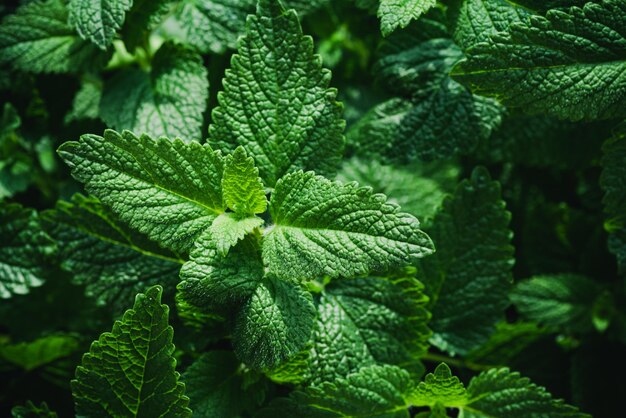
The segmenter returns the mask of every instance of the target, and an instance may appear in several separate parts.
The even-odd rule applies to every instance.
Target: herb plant
[[[474,418],[615,417],[621,413],[626,335],[626,2],[621,0],[447,0],[154,0],[28,0],[0,6],[0,365],[0,413],[17,417],[367,417]]]

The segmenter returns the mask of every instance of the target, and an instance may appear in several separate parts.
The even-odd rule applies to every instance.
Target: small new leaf
[[[223,256],[227,254],[230,248],[234,246],[248,234],[252,232],[263,224],[263,219],[255,217],[240,218],[237,214],[229,213],[225,213],[218,216],[213,222],[209,230],[213,241],[218,252]]]
[[[429,373],[410,394],[409,400],[413,406],[428,406],[432,408],[439,404],[450,406],[459,406],[464,404],[467,396],[466,391],[464,386],[456,376],[452,376],[451,370],[445,363],[441,363],[435,370],[434,373]]]
[[[232,155],[228,155],[225,159],[222,183],[223,196],[225,204],[236,213],[241,216],[251,215],[265,212],[267,208],[267,201],[262,181],[258,176],[259,171],[254,165],[254,161],[252,157],[248,157],[243,147],[238,147]]]
[[[172,342],[173,330],[168,324],[169,307],[161,304],[162,290],[158,285],[147,290],[145,294],[138,294],[133,309],[128,310],[120,321],[116,321],[111,332],[104,333],[92,345],[90,351],[83,356],[82,363],[76,370],[76,379],[71,382],[77,415],[93,417],[123,416],[178,417],[191,417],[191,411],[187,406],[190,400],[184,395],[185,385],[178,381],[179,376],[175,369],[176,361],[173,356],[174,346]]]

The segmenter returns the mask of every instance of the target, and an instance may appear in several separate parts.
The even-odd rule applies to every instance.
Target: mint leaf
[[[209,230],[200,236],[190,254],[190,260],[184,264],[180,272],[181,281],[178,287],[178,296],[188,304],[200,308],[214,306],[220,307],[231,303],[240,304],[253,294],[261,281],[264,274],[259,245],[257,237],[250,235],[241,241],[224,256],[218,250],[217,245]]]
[[[57,414],[49,409],[48,405],[43,401],[40,406],[36,406],[33,402],[29,401],[23,406],[17,406],[11,409],[11,413],[13,418],[58,418]]]
[[[261,218],[255,217],[241,218],[232,213],[225,213],[218,216],[213,222],[210,228],[210,232],[216,248],[219,253],[224,256],[228,253],[229,249],[235,245],[247,235],[263,224],[264,222]]]
[[[542,387],[535,385],[528,379],[506,369],[492,369],[472,379],[467,389],[468,401],[462,408],[463,417],[472,418],[537,418],[541,417],[560,418],[568,417],[575,418],[590,418],[589,415],[579,412],[577,408],[566,404],[561,400],[556,400]]]
[[[609,119],[626,116],[626,81],[624,74],[626,55],[626,36],[623,32],[626,22],[626,5],[621,1],[604,0],[597,2],[588,2],[582,7],[548,11],[545,17],[536,16],[519,23],[511,25],[509,31],[493,36],[489,42],[479,44],[468,51],[468,60],[457,65],[452,74],[458,80],[472,87],[474,92],[497,98],[508,106],[517,107],[530,114],[545,113],[564,119],[575,120]]]
[[[44,282],[48,263],[55,250],[55,245],[43,229],[38,216],[34,210],[24,208],[17,204],[0,203],[0,298],[8,299],[15,295],[28,293],[30,288],[41,286]]]
[[[447,352],[464,354],[483,343],[493,331],[496,323],[503,318],[503,311],[509,305],[508,296],[512,281],[513,251],[511,244],[512,233],[509,229],[510,214],[501,198],[500,185],[491,179],[485,168],[476,168],[469,179],[459,185],[454,195],[446,199],[427,230],[432,237],[437,249],[436,255],[420,262],[420,277],[425,283],[430,296],[433,316],[430,326],[435,333],[431,343]]]
[[[59,334],[44,336],[33,341],[10,344],[0,344],[0,359],[16,365],[27,371],[31,371],[35,369],[53,362],[57,360],[68,356],[77,351],[80,346],[79,341],[76,336]]]
[[[436,5],[436,0],[380,0],[380,4],[378,10],[378,16],[381,20],[381,29],[383,36],[387,36],[392,32],[399,27],[404,29],[414,19],[418,18],[428,10]]]
[[[549,276],[535,276],[517,283],[510,297],[520,313],[525,318],[546,325],[555,327],[559,330],[585,332],[593,329],[593,310],[594,304],[602,292],[602,287],[589,278],[574,274],[561,274]]]
[[[209,127],[210,142],[220,149],[232,151],[239,145],[243,146],[249,155],[253,156],[265,185],[272,187],[285,174],[300,169],[309,170],[314,169],[320,174],[331,174],[336,170],[343,152],[344,140],[342,133],[345,123],[341,118],[342,106],[335,101],[336,90],[328,88],[331,73],[321,67],[320,58],[314,54],[312,38],[303,35],[295,11],[285,11],[277,0],[260,0],[257,15],[248,19],[246,33],[238,42],[238,54],[232,57],[231,69],[227,71],[224,81],[224,91],[218,94],[219,106],[212,112],[213,124]]]
[[[238,313],[233,338],[234,349],[240,359],[249,366],[256,368],[272,368],[287,360],[302,350],[310,339],[315,319],[315,310],[310,293],[302,288],[299,284],[278,279],[268,276],[261,281],[250,298]]]
[[[441,363],[435,370],[434,373],[430,373],[425,376],[424,381],[420,382],[415,389],[413,389],[409,397],[410,404],[417,406],[428,406],[432,408],[439,404],[442,404],[447,406],[460,405],[464,404],[467,396],[466,391],[464,386],[456,376],[452,376],[451,370],[445,363]]]
[[[133,0],[102,0],[96,1],[70,0],[69,5],[69,18],[70,24],[73,24],[82,38],[90,40],[100,48],[104,50],[111,44],[116,33],[121,27],[124,21],[125,14],[132,6]]]
[[[76,379],[71,382],[77,416],[138,416],[191,417],[191,410],[187,408],[189,400],[184,394],[185,386],[177,380],[179,376],[175,369],[176,361],[173,357],[174,347],[172,342],[173,330],[168,324],[169,307],[161,304],[162,287],[156,286],[147,290],[145,294],[138,294],[133,309],[128,310],[120,321],[116,321],[111,332],[104,333],[92,345],[90,351],[83,356],[82,363],[76,370]]]
[[[120,72],[105,84],[100,105],[100,115],[107,124],[117,130],[130,130],[137,133],[146,133],[154,137],[166,136],[171,138],[179,137],[186,141],[200,140],[202,136],[200,130],[208,96],[208,85],[207,72],[199,55],[183,46],[165,42],[153,57],[150,72],[145,72],[138,69],[128,69]]]
[[[103,137],[92,135],[83,135],[79,141],[65,143],[59,149],[59,154],[72,169],[72,175],[79,181],[85,183],[85,188],[109,207],[123,221],[150,238],[175,251],[187,252],[202,231],[209,227],[217,215],[223,212],[225,208],[222,198],[221,187],[223,164],[221,155],[210,148],[194,142],[184,143],[180,140],[171,141],[166,138],[154,140],[146,135],[138,137],[127,131],[121,134],[107,129]]]
[[[190,399],[190,406],[194,412],[194,416],[205,418],[239,417],[243,412],[252,412],[265,397],[266,385],[262,377],[244,368],[232,353],[227,351],[210,351],[201,355],[186,371],[182,376],[186,386],[186,392]]]
[[[17,131],[21,126],[21,119],[17,111],[12,104],[7,102],[3,105],[2,114],[0,120],[0,201],[6,198],[11,197],[17,193],[25,191],[32,182],[33,173],[33,162],[31,157],[28,153],[28,145]]]
[[[411,277],[394,278],[380,277],[361,278],[337,280],[328,285],[323,292],[318,305],[317,323],[313,337],[314,344],[310,354],[308,377],[315,382],[333,381],[337,376],[343,376],[356,371],[364,365],[382,363],[401,366],[411,372],[415,376],[420,376],[424,369],[418,359],[425,353],[431,333],[426,324],[430,316],[425,308],[427,301],[420,283]]]
[[[248,157],[243,147],[238,147],[232,155],[226,156],[224,166],[224,174],[222,180],[222,185],[224,201],[229,208],[239,215],[251,215],[265,212],[267,208],[267,201],[262,181],[258,176],[259,171],[254,165],[254,161],[252,157]]]
[[[178,272],[182,262],[176,254],[163,249],[142,235],[131,230],[123,224],[97,200],[76,194],[70,202],[59,201],[55,210],[45,212],[43,216],[47,229],[59,246],[59,257],[62,268],[72,273],[74,283],[84,285],[87,295],[94,298],[97,304],[108,306],[113,312],[122,314],[127,306],[134,300],[136,294],[150,285],[160,284],[173,291],[178,280]]]
[[[509,364],[530,345],[549,333],[549,330],[534,323],[518,321],[514,323],[501,322],[496,325],[496,330],[484,344],[467,354],[466,360],[481,364],[491,364],[500,365]]]
[[[81,86],[74,98],[71,111],[65,116],[65,122],[68,123],[84,119],[99,119],[99,109],[103,86],[100,80],[88,78],[82,81]]]
[[[265,236],[263,246],[263,258],[271,273],[283,278],[295,280],[314,279],[327,275],[333,277],[349,277],[374,270],[378,271],[410,263],[433,252],[433,247],[429,237],[419,229],[419,221],[411,215],[401,212],[398,206],[388,203],[383,195],[372,194],[371,189],[361,188],[355,183],[342,184],[330,181],[311,172],[297,172],[286,176],[278,182],[270,200],[270,212],[275,225]]]
[[[133,0],[132,8],[127,13],[121,33],[125,44],[130,51],[134,51],[138,47],[143,47],[148,39],[152,30],[156,28],[161,23],[163,16],[169,12],[175,0]]]
[[[0,65],[9,65],[22,71],[37,73],[65,73],[95,70],[103,66],[106,62],[108,55],[102,52],[93,44],[80,38],[68,24],[68,10],[62,0],[43,1],[31,2],[18,8],[15,14],[7,16],[0,26]]]

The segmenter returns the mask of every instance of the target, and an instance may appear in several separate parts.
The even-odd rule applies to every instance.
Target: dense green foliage
[[[626,0],[20,0],[0,4],[0,415],[19,417],[176,417],[231,418],[330,417],[597,418],[623,416],[626,330]]]

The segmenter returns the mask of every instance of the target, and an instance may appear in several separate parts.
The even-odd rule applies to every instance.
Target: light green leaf
[[[472,379],[467,389],[468,397],[467,404],[462,407],[462,417],[467,418],[542,418],[546,417],[555,418],[591,418],[589,415],[579,412],[577,408],[566,404],[561,400],[556,400],[542,387],[535,385],[528,379],[506,369],[492,369]]]
[[[147,72],[133,68],[121,71],[105,84],[100,105],[101,118],[111,127],[118,130],[130,130],[139,134],[146,133],[154,137],[166,136],[172,138],[181,138],[186,141],[202,139],[201,129],[208,96],[208,87],[207,71],[202,62],[201,56],[185,47],[171,43],[164,43],[152,59],[151,71]]]
[[[68,24],[68,10],[62,0],[42,1],[30,2],[18,8],[15,14],[7,16],[0,26],[0,64],[4,65],[8,64],[18,70],[36,73],[65,73],[95,70],[104,65],[109,55],[102,52],[93,44],[80,38]]]
[[[489,41],[491,36],[509,29],[512,24],[525,22],[534,12],[530,9],[509,0],[453,0],[448,2],[447,15],[453,29],[452,36],[456,44],[465,50],[481,42]]]
[[[602,287],[588,277],[572,274],[561,274],[549,276],[536,276],[518,283],[510,296],[512,301],[524,318],[546,325],[555,327],[559,330],[585,332],[593,329],[592,317],[594,304],[602,291]]]
[[[226,210],[222,200],[221,185],[223,166],[222,157],[206,145],[201,145],[195,142],[184,143],[180,140],[171,141],[166,138],[154,140],[146,135],[138,137],[127,131],[121,134],[107,129],[103,137],[84,134],[78,142],[68,142],[59,147],[59,154],[72,169],[72,176],[85,184],[86,190],[96,196],[122,220],[151,239],[175,251],[188,251],[202,231],[209,227],[217,215]]]
[[[248,234],[252,232],[264,223],[263,219],[256,217],[241,218],[235,214],[231,213],[225,213],[218,216],[213,222],[210,228],[211,237],[219,254],[225,256],[228,252],[230,248],[234,246]]]
[[[0,345],[0,359],[7,361],[20,367],[26,371],[30,371],[53,362],[57,360],[68,356],[77,351],[80,346],[77,337],[70,335],[49,335],[32,341],[13,344]]]
[[[11,412],[13,418],[58,418],[57,414],[49,409],[48,405],[43,401],[40,406],[36,406],[33,402],[29,401],[28,400],[24,406],[17,406],[12,408]]]
[[[252,412],[265,397],[265,386],[263,378],[244,368],[231,351],[209,351],[198,358],[186,371],[182,376],[186,386],[186,392],[190,399],[190,406],[193,410],[193,416],[200,418],[230,418],[240,417],[244,411]]]
[[[187,407],[189,400],[184,394],[185,387],[183,383],[178,382],[179,375],[175,370],[176,361],[172,355],[175,348],[172,342],[173,330],[168,324],[169,307],[161,304],[162,287],[156,286],[147,290],[145,294],[138,294],[134,307],[126,312],[121,321],[116,321],[111,332],[104,333],[92,345],[90,351],[83,356],[82,363],[76,370],[76,379],[71,382],[77,416],[101,417],[116,416],[191,417],[191,410]]]
[[[224,256],[219,252],[211,233],[208,231],[199,237],[190,255],[190,260],[184,264],[180,272],[181,281],[178,287],[178,296],[189,304],[199,308],[215,306],[219,307],[234,304],[239,305],[254,293],[262,279],[264,274],[259,245],[257,236],[250,235],[241,241]]]
[[[28,294],[30,288],[40,286],[44,283],[47,264],[55,249],[55,245],[44,231],[37,214],[34,210],[24,208],[17,204],[8,204],[0,203],[0,298],[8,299],[14,295]]]
[[[378,11],[378,16],[381,20],[381,29],[383,36],[387,36],[392,32],[399,27],[404,29],[413,19],[417,19],[422,15],[437,4],[437,0],[380,0]]]
[[[411,382],[408,372],[396,367],[375,365],[363,368],[357,372],[330,382],[325,382],[319,385],[310,386],[304,391],[294,391],[289,398],[279,398],[275,400],[258,414],[258,418],[281,418],[285,417],[320,418],[347,417],[394,418],[409,418],[408,404],[405,400],[405,394],[410,390]]]
[[[622,275],[626,274],[626,125],[624,123],[613,138],[606,141],[603,147],[602,172],[600,184],[605,193],[602,201],[607,218],[605,222],[605,228],[609,234],[609,250],[617,256],[619,270]]]
[[[125,14],[132,6],[133,0],[70,0],[69,5],[69,22],[75,26],[80,36],[84,39],[90,40],[100,48],[104,50],[111,44],[116,33],[121,27],[124,21]]]
[[[309,170],[314,169],[320,174],[333,174],[339,164],[345,141],[342,133],[345,123],[341,118],[342,106],[335,101],[336,91],[328,88],[331,74],[328,70],[322,69],[319,56],[314,55],[312,38],[303,35],[295,12],[284,10],[277,0],[260,0],[257,15],[248,19],[246,33],[238,42],[238,53],[231,59],[231,69],[227,70],[224,82],[224,91],[218,94],[219,106],[212,113],[213,123],[209,128],[210,141],[220,149],[232,151],[239,145],[243,146],[249,155],[253,156],[262,178],[267,186],[272,187],[285,174],[300,169]]]
[[[263,246],[263,258],[270,271],[279,277],[295,280],[316,279],[326,275],[333,277],[350,277],[374,270],[379,271],[408,264],[432,253],[434,249],[429,237],[419,229],[419,221],[411,215],[401,212],[399,206],[386,202],[385,196],[372,193],[371,189],[358,187],[356,183],[344,184],[330,181],[311,172],[297,172],[283,177],[277,184],[270,201],[270,213],[275,224],[265,236]]]
[[[222,186],[224,201],[229,208],[238,214],[243,216],[256,214],[265,212],[267,208],[267,201],[262,181],[258,176],[259,171],[254,165],[254,161],[252,157],[248,157],[243,147],[238,147],[232,155],[226,156],[224,166],[224,174],[222,180]]]
[[[418,384],[416,388],[412,390],[409,399],[410,403],[415,406],[428,406],[432,408],[438,404],[442,404],[448,406],[459,406],[464,404],[467,396],[466,391],[464,386],[456,376],[452,376],[451,370],[444,362],[437,366],[434,372],[426,375],[423,381]]]
[[[521,23],[511,24],[508,31],[492,36],[490,41],[478,44],[468,51],[468,59],[455,66],[453,77],[471,87],[474,92],[496,98],[508,106],[521,108],[525,113],[545,113],[564,119],[577,120],[608,119],[626,116],[626,34],[622,31],[626,24],[626,4],[620,0],[602,0],[597,2],[588,2],[582,7],[548,11],[545,17],[535,16]]]
[[[431,333],[427,326],[429,315],[425,308],[427,300],[422,291],[422,285],[415,279],[408,277],[398,278],[376,277],[337,280],[328,285],[322,294],[318,307],[317,323],[313,337],[313,347],[310,354],[308,378],[316,382],[332,381],[339,376],[345,376],[357,370],[365,365],[378,363],[397,365],[405,368],[415,376],[420,376],[424,369],[419,359],[426,351]]]
[[[269,276],[263,279],[249,299],[238,313],[233,338],[233,346],[238,357],[249,366],[256,368],[272,368],[288,360],[303,349],[310,339],[316,315],[311,294],[302,288],[299,284],[278,279]]]
[[[70,203],[59,201],[55,210],[44,212],[43,217],[48,231],[58,244],[61,267],[72,273],[74,283],[85,285],[87,295],[94,298],[97,304],[108,306],[112,311],[121,315],[139,292],[151,285],[159,284],[173,291],[178,280],[178,273],[182,261],[178,255],[161,248],[141,234],[131,230],[122,223],[96,199],[75,195]]]
[[[421,261],[419,278],[425,282],[428,292],[432,299],[431,306],[433,317],[430,325],[435,333],[431,342],[439,348],[447,352],[464,354],[483,343],[494,330],[495,324],[503,318],[503,311],[509,305],[508,296],[512,281],[513,251],[511,244],[512,233],[509,228],[510,214],[501,198],[500,185],[491,179],[485,168],[477,168],[469,180],[462,181],[454,195],[446,199],[427,230],[432,237],[438,252],[434,256]]]
[[[102,81],[95,79],[87,79],[82,81],[80,88],[74,97],[71,110],[65,117],[65,122],[68,123],[79,120],[86,119],[99,119],[99,109],[102,92]]]

